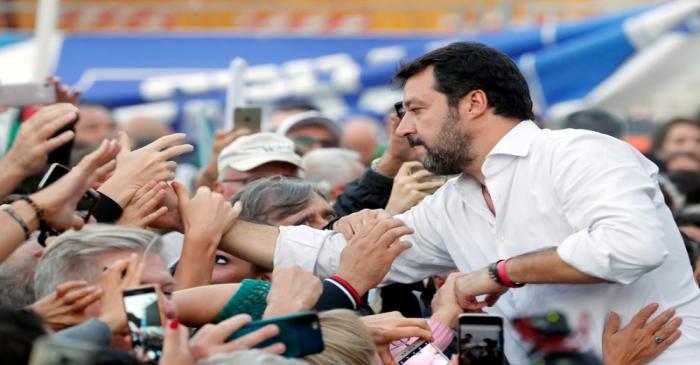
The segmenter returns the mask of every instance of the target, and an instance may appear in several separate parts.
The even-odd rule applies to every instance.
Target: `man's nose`
[[[395,132],[394,133],[398,136],[405,137],[416,133],[415,130],[415,125],[413,121],[412,122],[412,117],[408,115],[404,115],[404,116],[399,123]]]

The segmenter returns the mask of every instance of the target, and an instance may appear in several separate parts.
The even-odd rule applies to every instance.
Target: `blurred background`
[[[236,103],[263,106],[266,124],[275,105],[290,100],[306,100],[340,123],[359,114],[374,118],[380,126],[394,102],[401,100],[401,92],[390,87],[390,78],[399,63],[458,39],[480,41],[504,51],[516,61],[528,80],[539,120],[544,126],[557,127],[571,114],[583,110],[601,110],[624,126],[624,137],[646,153],[651,145],[650,133],[657,124],[675,117],[696,118],[700,109],[700,2],[693,0],[662,1],[640,0],[471,0],[359,0],[343,2],[326,0],[260,1],[246,0],[99,0],[1,0],[0,7],[0,84],[43,80],[48,75],[58,75],[64,84],[81,89],[83,102],[108,106],[117,124],[136,117],[154,118],[177,130],[186,131],[196,144],[208,144],[213,130],[221,126],[226,115],[226,89],[236,90]],[[247,64],[232,81],[231,63],[236,56]]]

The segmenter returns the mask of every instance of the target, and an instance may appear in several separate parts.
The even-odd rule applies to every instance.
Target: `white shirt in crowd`
[[[694,282],[688,257],[680,235],[656,181],[657,168],[628,144],[598,133],[578,130],[541,130],[532,121],[523,121],[504,136],[488,155],[482,169],[496,211],[493,215],[484,201],[480,184],[471,178],[461,177],[451,180],[437,192],[409,211],[397,217],[415,229],[415,233],[404,238],[414,244],[396,260],[384,282],[412,282],[457,268],[462,272],[476,271],[497,260],[555,246],[563,260],[584,273],[607,280],[612,283],[590,285],[542,284],[509,290],[488,312],[510,319],[557,310],[565,314],[571,327],[587,334],[589,345],[600,355],[602,333],[609,311],[619,312],[623,326],[645,305],[656,301],[662,309],[676,308],[676,315],[683,318],[682,337],[652,363],[657,364],[696,364],[700,355],[700,291]],[[335,272],[345,239],[335,232],[314,230],[308,227],[281,227],[274,259],[275,266],[298,264],[322,277]],[[511,325],[506,324],[505,351],[510,364],[528,364],[527,348]]]

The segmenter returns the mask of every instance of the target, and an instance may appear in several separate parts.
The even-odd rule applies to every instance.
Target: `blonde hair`
[[[319,313],[319,317],[321,324],[321,330],[325,346],[324,351],[318,354],[306,356],[302,359],[312,365],[374,365],[376,356],[376,349],[367,328],[363,325],[359,317],[353,311],[342,309],[338,309]]]

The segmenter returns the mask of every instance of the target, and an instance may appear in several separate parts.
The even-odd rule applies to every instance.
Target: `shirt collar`
[[[493,155],[507,155],[521,157],[525,157],[529,152],[533,140],[540,129],[532,120],[527,120],[519,123],[504,136],[501,139],[488,154],[487,158]]]

